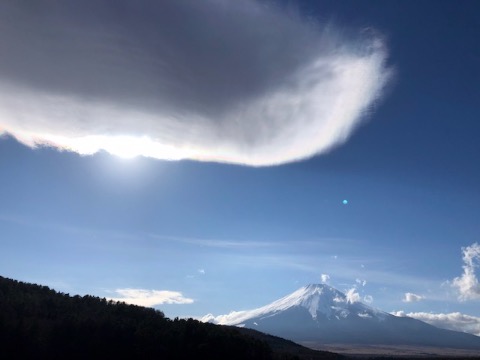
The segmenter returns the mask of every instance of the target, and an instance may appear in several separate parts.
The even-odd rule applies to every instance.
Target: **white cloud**
[[[459,277],[454,278],[451,285],[457,290],[459,294],[458,296],[460,301],[471,300],[480,300],[480,285],[477,277],[475,271],[480,261],[480,246],[477,242],[467,247],[462,247],[463,255],[463,274]]]
[[[251,313],[255,313],[259,309],[255,309],[250,311],[232,311],[228,314],[216,316],[212,315],[214,314],[209,314],[201,318],[200,321],[204,322],[208,322],[223,325],[236,325],[249,318]]]
[[[167,0],[156,2],[122,0],[86,2],[66,0],[32,8],[27,2],[0,2],[0,53],[0,132],[8,133],[28,146],[46,145],[83,154],[92,154],[102,149],[125,158],[139,155],[168,160],[188,159],[246,164],[256,166],[279,164],[306,158],[326,151],[345,142],[379,97],[390,75],[385,65],[387,50],[378,35],[364,32],[347,38],[342,30],[303,19],[301,15],[275,5],[249,0],[238,1],[218,0],[193,1]]]
[[[347,302],[352,303],[359,302],[361,301],[361,297],[356,288],[354,287],[346,291],[345,295],[346,295]]]
[[[477,317],[456,312],[450,313],[434,313],[416,312],[406,313],[402,311],[391,312],[394,316],[408,316],[428,323],[438,327],[452,330],[465,332],[480,336],[480,317]]]
[[[400,310],[398,311],[393,311],[389,313],[393,315],[395,316],[402,317],[403,317],[407,316],[405,312],[406,311]]]
[[[352,303],[358,302],[362,301],[363,289],[362,288],[366,286],[367,282],[366,280],[357,278],[356,280],[355,278],[355,284],[349,289],[345,291],[346,298],[347,302]],[[369,295],[365,295],[364,297],[363,295],[363,301],[366,303],[372,303],[373,301],[373,296]],[[362,292],[362,296],[359,292],[358,289],[360,286],[360,291]]]
[[[364,298],[364,302],[368,304],[372,303],[373,301],[373,296],[369,295],[365,295]]]
[[[417,302],[423,300],[424,298],[423,296],[408,292],[404,294],[404,299],[401,301],[406,302]]]
[[[366,280],[358,279],[358,278],[354,281],[356,281],[356,283],[362,286],[364,286],[368,283],[367,282]]]
[[[198,320],[203,322],[210,323],[217,323],[217,317],[216,317],[212,314],[210,313],[202,317],[198,318]]]
[[[190,304],[194,302],[194,300],[183,296],[181,292],[162,290],[155,290],[137,289],[128,288],[124,289],[116,289],[115,292],[120,295],[120,297],[114,298],[107,298],[110,300],[128,303],[131,304],[148,307],[152,307],[156,305],[169,304]]]
[[[198,269],[198,273],[202,275],[205,275],[206,273],[204,269]]]
[[[328,284],[329,280],[330,280],[330,276],[327,274],[321,274],[321,282],[327,284]]]

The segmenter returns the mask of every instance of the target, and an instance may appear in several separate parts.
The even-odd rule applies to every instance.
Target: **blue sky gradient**
[[[367,117],[357,127],[350,139],[328,152],[305,160],[276,166],[256,167],[208,162],[158,160],[146,157],[122,159],[102,151],[88,156],[49,147],[29,148],[14,139],[0,117],[0,128],[6,132],[0,140],[0,275],[45,284],[63,292],[118,297],[114,290],[127,288],[178,291],[193,303],[154,305],[170,316],[201,316],[208,313],[221,314],[264,305],[308,283],[320,283],[322,274],[329,274],[331,285],[343,291],[355,287],[363,299],[372,296],[372,305],[386,311],[447,313],[458,312],[480,317],[479,296],[463,302],[452,282],[463,273],[462,249],[480,241],[480,161],[480,108],[480,46],[480,3],[463,1],[302,1],[293,3],[303,17],[334,24],[344,35],[374,29],[383,37],[388,51],[388,67],[394,72],[380,99],[372,104]],[[404,302],[406,292],[422,296],[422,301]]]

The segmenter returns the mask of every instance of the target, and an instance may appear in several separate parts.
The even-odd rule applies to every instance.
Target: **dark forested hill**
[[[0,358],[22,358],[51,359],[68,358],[73,359],[127,357],[146,359],[154,358],[173,359],[284,359],[294,358],[288,352],[288,344],[280,352],[272,350],[265,338],[241,333],[238,329],[202,323],[192,319],[180,319],[170,320],[161,312],[153,309],[113,302],[91,296],[71,296],[54,291],[45,286],[29,284],[0,277]],[[300,358],[336,358],[334,354],[316,352],[305,349],[308,356]]]

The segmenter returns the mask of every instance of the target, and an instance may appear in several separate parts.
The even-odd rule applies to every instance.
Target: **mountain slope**
[[[325,284],[306,286],[283,298],[263,307],[249,311],[241,311],[215,317],[209,314],[201,320],[220,324],[241,326],[254,329],[298,342],[313,342],[321,344],[352,344],[375,345],[379,344],[388,345],[405,345],[447,347],[463,349],[480,349],[480,337],[469,334],[437,328],[421,321],[406,317],[397,317],[359,302],[352,301],[343,293]]]
[[[267,336],[254,331],[246,332],[242,329],[205,324],[192,319],[168,319],[158,310],[109,301],[91,296],[71,296],[53,291],[47,287],[15,281],[0,276],[0,358],[47,359],[108,359],[112,358],[167,359],[258,359],[264,360],[287,359],[335,359],[341,357],[331,353],[309,350],[284,340]],[[269,342],[276,350],[272,351]]]

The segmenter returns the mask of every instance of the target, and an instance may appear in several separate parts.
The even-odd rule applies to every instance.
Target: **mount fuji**
[[[420,346],[480,350],[480,337],[465,333],[437,328],[424,322],[408,317],[398,317],[356,301],[343,293],[325,284],[313,284],[301,288],[291,294],[262,307],[253,310],[232,312],[227,315],[214,316],[210,314],[202,318],[202,321],[225,325],[231,325],[250,328],[301,343],[328,344],[386,345],[393,346]]]

